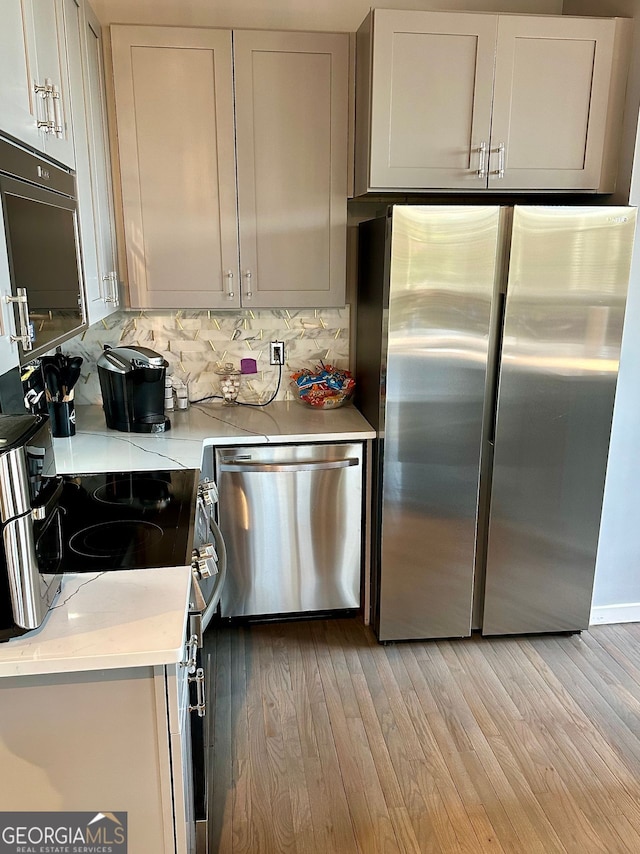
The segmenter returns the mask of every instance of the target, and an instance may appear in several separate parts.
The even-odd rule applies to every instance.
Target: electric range
[[[64,563],[64,572],[91,572],[124,569],[189,565],[191,560],[198,480],[197,470],[146,472],[117,472],[63,476],[63,487],[59,502],[61,510]]]

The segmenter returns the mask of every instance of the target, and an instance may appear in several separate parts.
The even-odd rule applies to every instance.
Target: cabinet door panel
[[[128,274],[131,305],[138,308],[222,308],[238,306],[238,275],[232,85],[231,33],[227,31],[153,27],[112,26],[111,31]]]
[[[68,69],[66,51],[66,37],[64,17],[79,16],[78,3],[66,0],[31,0],[33,8],[33,16],[38,67],[39,83],[50,82],[55,87],[57,96],[50,104],[50,114],[59,129],[56,133],[48,133],[45,137],[45,150],[48,155],[70,167],[75,168],[75,157],[72,130],[69,91]]]
[[[407,12],[376,10],[374,14],[371,120],[370,189],[438,187],[477,189],[486,185],[486,178],[478,174],[480,159],[478,150],[481,143],[489,140],[493,70],[493,57],[498,17],[489,15]]]
[[[35,55],[35,42],[33,31],[32,9],[30,0],[4,0],[2,7],[2,24],[0,28],[0,130],[40,150],[43,150],[43,137],[37,127],[38,111],[41,107],[40,99],[35,93],[33,88],[37,80],[37,71]]]
[[[84,3],[79,21],[67,21],[67,39],[70,83],[74,120],[77,185],[87,321],[91,325],[118,310],[119,299],[116,267],[114,225],[110,163],[109,159],[101,33],[100,27],[90,7]]]
[[[493,117],[490,186],[496,189],[598,189],[600,180],[613,47],[614,22],[610,20],[506,16],[499,19]],[[496,150],[501,142],[505,146],[503,178],[498,174],[499,166]]]
[[[242,302],[247,307],[335,306],[344,304],[346,251],[348,36],[343,34],[244,32],[234,32],[234,48],[241,273],[243,277]]]

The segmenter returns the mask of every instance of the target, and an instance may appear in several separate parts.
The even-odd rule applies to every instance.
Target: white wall
[[[636,240],[628,298],[610,450],[599,544],[591,622],[615,622],[627,620],[640,620],[640,305],[640,235]],[[619,190],[614,201],[640,205],[640,140],[637,134],[638,107],[640,103],[640,0],[565,0],[563,10],[565,14],[607,16],[614,15],[636,18],[635,38],[628,87],[624,137],[621,155]]]
[[[142,23],[172,25],[276,29],[297,29],[355,31],[371,7],[411,9],[440,9],[558,14],[562,11],[562,0],[432,0],[382,0],[378,3],[367,0],[91,0],[91,4],[102,23]]]

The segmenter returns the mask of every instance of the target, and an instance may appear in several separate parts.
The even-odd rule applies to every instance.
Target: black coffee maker
[[[161,355],[147,348],[135,346],[110,347],[106,345],[97,363],[107,427],[124,432],[154,433],[170,430],[170,422],[164,413],[164,391],[167,363]]]

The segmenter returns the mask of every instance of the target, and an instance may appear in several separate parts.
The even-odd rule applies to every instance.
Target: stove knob
[[[205,544],[198,549],[194,549],[192,553],[192,570],[199,579],[208,578],[217,573],[217,555],[212,544]]]
[[[203,479],[199,485],[198,490],[198,494],[206,506],[211,506],[217,502],[218,496],[217,488],[214,482],[213,482],[208,479]]]

